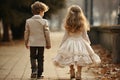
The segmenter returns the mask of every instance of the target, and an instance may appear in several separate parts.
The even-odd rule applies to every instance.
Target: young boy
[[[48,6],[41,2],[37,1],[31,5],[31,7],[33,15],[32,17],[26,20],[25,31],[24,37],[25,39],[25,44],[26,48],[30,48],[30,59],[32,72],[31,74],[31,78],[36,78],[36,76],[39,80],[42,76],[41,77],[43,70],[44,54],[44,47],[48,48],[47,49],[51,48],[50,38],[49,33],[49,29],[47,20],[43,19],[42,17],[43,17],[45,12],[48,11]]]

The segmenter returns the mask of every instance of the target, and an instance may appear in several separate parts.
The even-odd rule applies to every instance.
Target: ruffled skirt
[[[100,58],[93,50],[89,43],[82,38],[83,37],[77,38],[75,38],[71,37],[67,39],[60,47],[58,51],[58,53],[55,57],[54,59],[53,57],[53,61],[56,66],[63,67],[72,65],[83,66],[89,65],[92,64],[97,64],[101,62]]]

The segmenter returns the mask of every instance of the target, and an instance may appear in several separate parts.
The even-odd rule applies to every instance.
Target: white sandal
[[[81,80],[81,72],[76,72],[76,80]]]
[[[73,69],[71,70],[70,71],[70,79],[74,79],[75,77],[75,70]]]

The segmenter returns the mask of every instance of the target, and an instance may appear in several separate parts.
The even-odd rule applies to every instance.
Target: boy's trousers
[[[44,57],[44,47],[38,47],[30,46],[30,57],[31,65],[32,73],[35,72],[36,72],[38,76],[41,76],[43,71]]]

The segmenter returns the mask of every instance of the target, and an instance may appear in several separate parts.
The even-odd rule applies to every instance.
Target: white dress
[[[90,45],[89,36],[88,38],[87,31],[85,31],[81,33],[71,33],[65,32],[65,34],[62,42],[58,50],[58,54],[53,58],[53,61],[56,66],[63,67],[72,65],[83,66],[89,65],[92,64],[97,64],[101,62],[100,57],[95,53]]]

